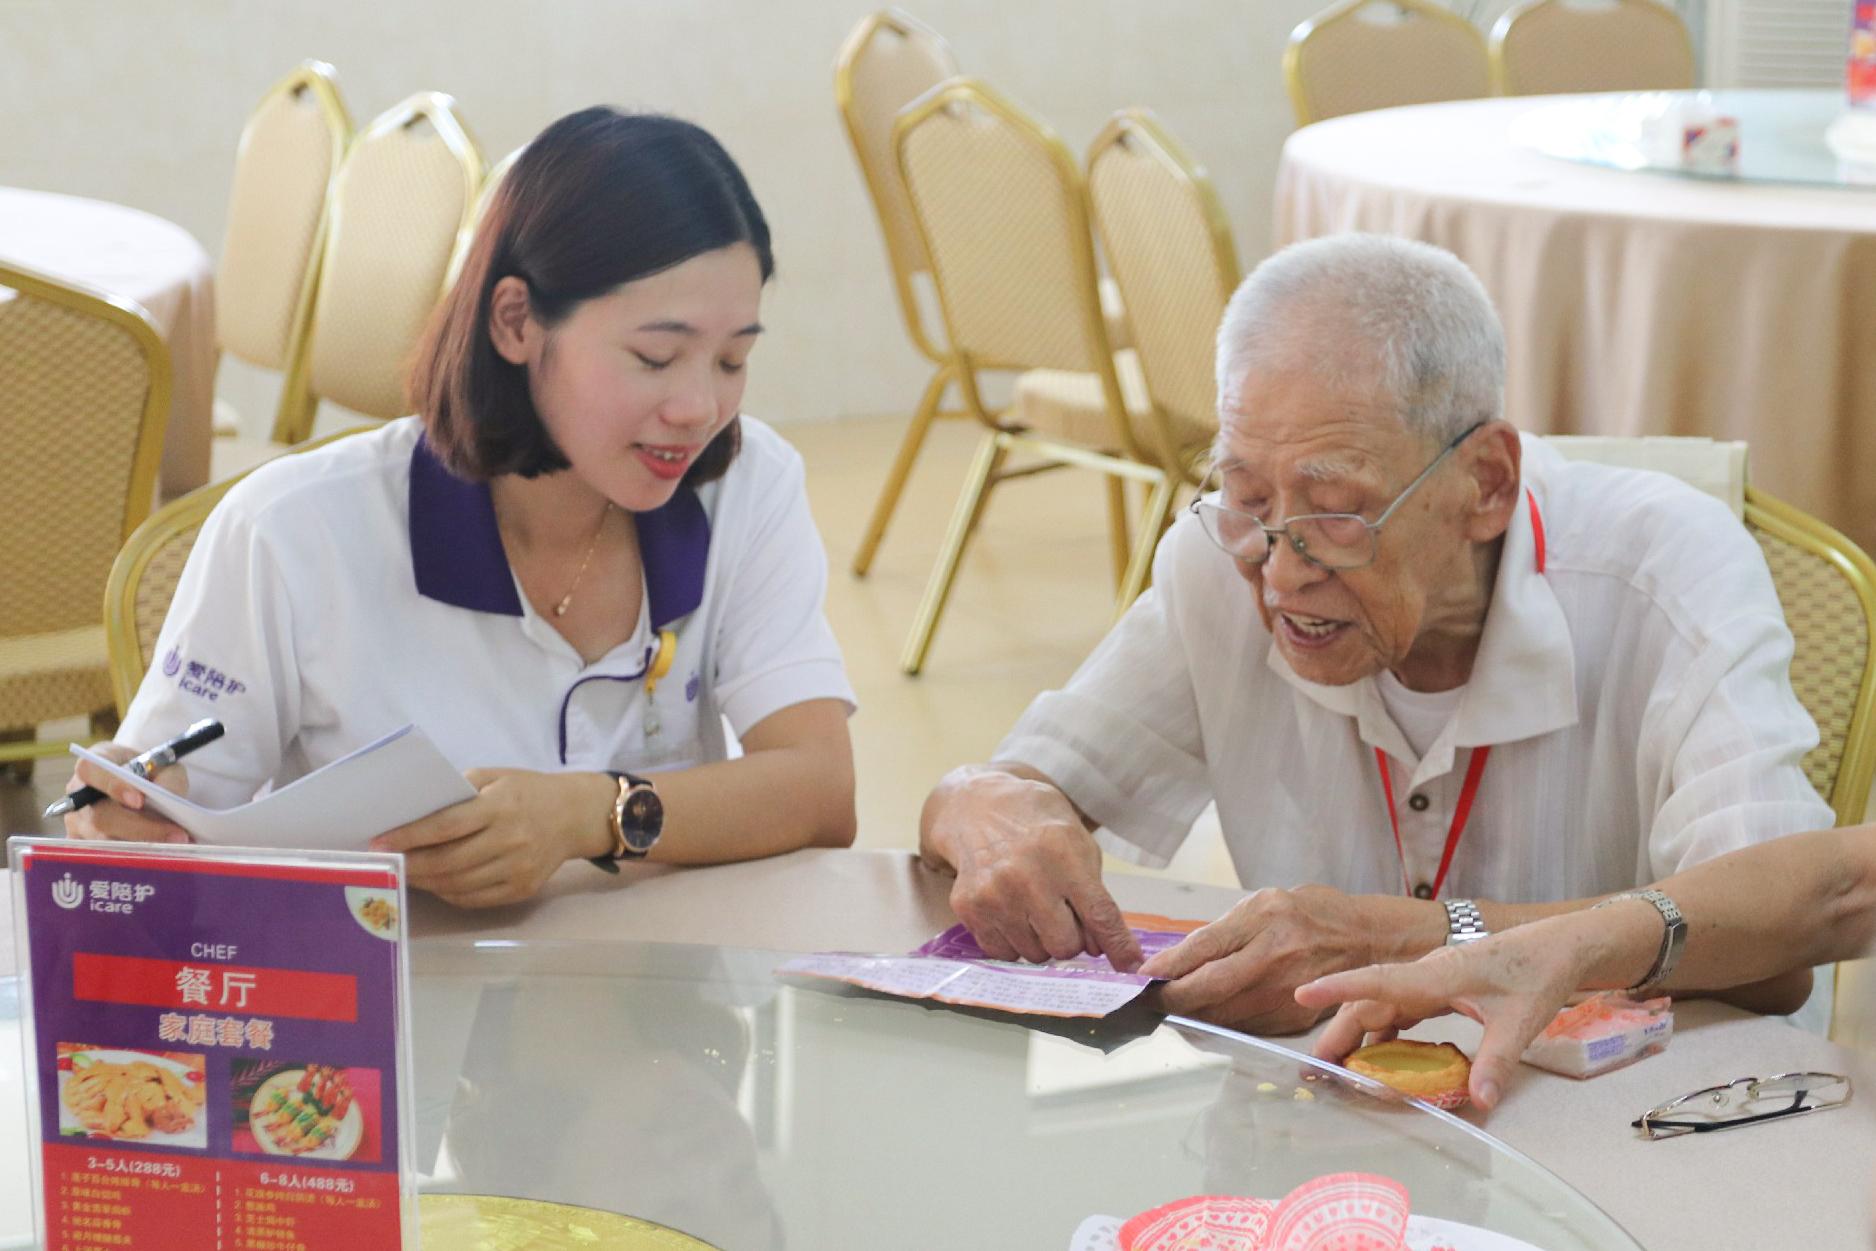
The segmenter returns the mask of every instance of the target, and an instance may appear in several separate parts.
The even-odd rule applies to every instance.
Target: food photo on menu
[[[207,1147],[205,1060],[200,1054],[117,1048],[62,1042],[57,1047],[61,1136],[200,1150]]]
[[[376,1069],[238,1059],[232,1065],[230,1086],[234,1152],[241,1154],[289,1156],[311,1161],[375,1163],[380,1159],[379,1117],[380,1075]]]

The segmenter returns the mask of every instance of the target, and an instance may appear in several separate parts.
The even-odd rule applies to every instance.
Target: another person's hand
[[[927,801],[921,849],[927,864],[957,872],[950,899],[954,913],[993,958],[1039,962],[1081,954],[1105,955],[1115,969],[1135,970],[1142,958],[1138,941],[1101,879],[1102,854],[1072,803],[1053,785],[993,768],[965,768],[948,775]]]
[[[67,836],[72,839],[175,843],[187,843],[193,840],[181,827],[147,810],[144,794],[88,761],[80,759],[66,789],[67,794],[89,785],[103,792],[108,797],[63,817]],[[151,780],[163,788],[182,796],[189,792],[186,767],[178,763],[156,773]],[[126,764],[139,753],[131,748],[109,742],[95,745],[92,750],[117,764]]]
[[[1484,1025],[1484,1035],[1471,1066],[1470,1098],[1483,1109],[1495,1106],[1515,1074],[1522,1053],[1579,987],[1594,958],[1591,945],[1597,922],[1583,911],[1534,922],[1464,946],[1440,949],[1413,963],[1378,965],[1328,975],[1295,990],[1296,1001],[1312,1012],[1343,1004],[1313,1049],[1318,1057],[1337,1063],[1366,1042],[1386,1040],[1425,1019],[1456,1010]]]
[[[617,793],[613,779],[601,773],[557,774],[508,769],[474,769],[465,774],[478,796],[378,836],[371,844],[373,850],[405,853],[407,882],[461,907],[488,907],[530,899],[567,860],[605,854],[612,846],[607,830],[609,807]]]
[[[1360,898],[1329,887],[1312,885],[1290,890],[1267,888],[1245,898],[1223,917],[1199,929],[1142,965],[1140,972],[1170,980],[1158,989],[1159,1006],[1167,1012],[1198,1017],[1225,1026],[1259,1034],[1289,1034],[1307,1030],[1322,1016],[1321,1007],[1300,1006],[1294,994],[1296,987],[1326,974],[1367,964],[1375,958],[1371,927]]]

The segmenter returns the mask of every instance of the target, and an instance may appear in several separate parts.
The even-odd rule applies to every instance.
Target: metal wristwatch
[[[1460,946],[1488,937],[1489,932],[1484,923],[1482,915],[1474,901],[1467,899],[1442,901],[1447,914],[1449,930],[1445,946]]]
[[[1687,939],[1688,928],[1679,907],[1662,891],[1651,888],[1620,893],[1598,902],[1592,910],[1609,906],[1628,899],[1644,899],[1656,908],[1664,923],[1663,935],[1654,962],[1642,979],[1628,990],[1633,993],[1649,990],[1666,980],[1677,964]]]
[[[618,873],[618,861],[644,859],[661,836],[664,815],[661,800],[649,779],[624,772],[608,771],[618,788],[609,816],[608,824],[613,846],[607,855],[593,858],[591,863],[610,872]]]

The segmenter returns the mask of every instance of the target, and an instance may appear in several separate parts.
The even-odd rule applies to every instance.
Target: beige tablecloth
[[[134,301],[148,313],[170,349],[173,378],[172,399],[158,493],[170,499],[208,481],[216,356],[211,261],[199,243],[182,228],[141,211],[109,203],[50,193],[0,187],[0,258],[49,275],[76,282]]]
[[[1540,433],[1701,435],[1749,441],[1750,481],[1841,528],[1866,549],[1876,550],[1876,190],[1721,183],[1595,167],[1544,156],[1515,145],[1507,135],[1513,119],[1552,100],[1524,97],[1435,104],[1340,117],[1296,132],[1285,145],[1276,194],[1277,244],[1348,230],[1394,233],[1449,247],[1479,274],[1505,322],[1509,347],[1508,416],[1523,428]]]
[[[1677,1033],[1666,1053],[1584,1083],[1529,1069],[1491,1118],[1464,1115],[1582,1191],[1631,1232],[1648,1251],[1786,1251],[1869,1251],[1868,1195],[1876,1162],[1876,1122],[1867,1105],[1876,1087],[1859,1094],[1850,1109],[1736,1132],[1659,1142],[1640,1141],[1627,1123],[1644,1109],[1671,1096],[1746,1075],[1813,1069],[1850,1072],[1858,1060],[1820,1038],[1716,1004],[1691,1002],[1676,1006]],[[412,898],[414,964],[422,974],[428,952],[445,952],[474,939],[577,942],[599,938],[689,942],[780,950],[908,950],[953,922],[946,879],[926,870],[906,853],[811,850],[757,862],[692,871],[637,864],[615,879],[581,863],[565,866],[533,904],[485,912],[462,912],[423,895]],[[1178,917],[1214,919],[1240,897],[1237,891],[1119,873],[1108,880],[1123,907]],[[10,877],[0,872],[0,977],[13,970]],[[1471,1050],[1478,1038],[1471,1022],[1449,1020],[1422,1027],[1415,1036],[1453,1039]],[[0,1161],[23,1152],[19,1127],[0,1119]],[[1307,1039],[1279,1040],[1306,1051]]]

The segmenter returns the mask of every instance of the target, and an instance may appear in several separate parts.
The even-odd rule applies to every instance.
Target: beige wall
[[[354,115],[360,122],[419,88],[453,93],[487,154],[500,156],[562,113],[598,101],[677,112],[714,130],[744,166],[775,228],[779,273],[764,314],[773,331],[752,372],[750,411],[782,421],[905,411],[925,376],[899,329],[876,229],[832,107],[831,64],[844,34],[872,6],[860,0],[244,0],[0,0],[0,183],[64,191],[135,205],[180,223],[218,252],[235,139],[248,110],[272,81],[306,56],[333,62]],[[1079,151],[1115,108],[1150,105],[1213,171],[1249,264],[1268,249],[1271,178],[1291,118],[1278,71],[1284,37],[1321,0],[911,0],[907,7],[949,36],[962,63],[1046,116]],[[246,415],[268,405],[240,392],[249,383],[231,369],[224,383]]]

